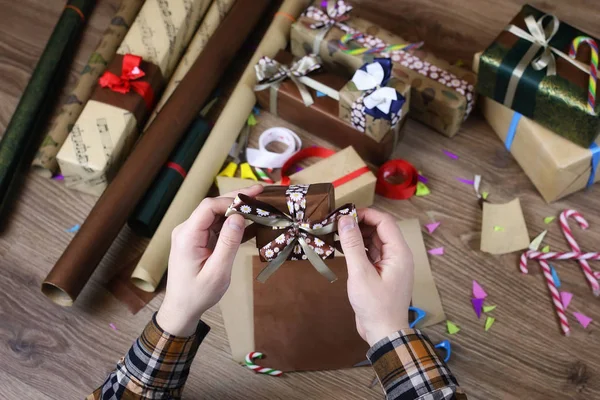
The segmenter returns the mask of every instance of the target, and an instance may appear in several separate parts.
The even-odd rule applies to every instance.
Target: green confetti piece
[[[545,224],[549,224],[553,222],[554,221],[556,217],[552,216],[549,216],[544,218],[544,222]]]
[[[450,335],[455,334],[459,332],[460,330],[460,328],[454,323],[448,320],[447,321],[447,330]]]
[[[550,247],[551,246],[547,245],[543,247],[541,251],[542,253],[546,253],[550,252]]]
[[[500,226],[494,226],[494,228],[493,228],[495,232],[503,232],[504,230],[504,228]]]
[[[255,126],[257,123],[256,117],[251,113],[248,118],[247,123],[250,126]]]
[[[492,311],[498,306],[494,305],[491,305],[493,306],[485,306],[483,307],[483,311],[484,313],[488,313]]]
[[[487,199],[489,195],[489,193],[485,191],[484,190],[481,194],[481,195],[484,200],[488,200]]]
[[[429,188],[423,183],[422,182],[418,182],[415,194],[416,196],[421,197],[428,195],[431,193]]]
[[[486,332],[489,330],[495,321],[495,318],[487,316],[485,323],[485,328],[484,328]]]

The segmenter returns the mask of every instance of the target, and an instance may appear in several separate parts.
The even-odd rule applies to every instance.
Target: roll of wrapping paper
[[[119,8],[111,20],[110,24],[105,31],[95,51],[91,54],[87,63],[81,72],[77,83],[51,124],[38,150],[32,163],[33,171],[42,176],[49,178],[58,171],[58,165],[55,158],[62,145],[90,97],[99,77],[104,71],[108,63],[113,59],[120,44],[145,0],[123,0]]]
[[[172,201],[185,178],[187,173],[210,133],[212,124],[200,115],[190,126],[183,139],[178,145],[148,191],[144,196],[129,219],[128,224],[135,233],[141,236],[152,237]]]
[[[170,238],[173,228],[185,220],[206,195],[227,157],[228,153],[257,101],[253,91],[256,81],[254,66],[262,56],[274,57],[277,52],[287,46],[291,24],[309,4],[310,0],[285,0],[281,6],[229,100],[217,121],[210,135],[191,168],[187,176],[132,275],[133,284],[147,291],[154,291],[166,270],[170,246]]]
[[[47,43],[25,90],[0,142],[0,215],[6,205],[8,196],[16,182],[16,176],[21,166],[28,148],[34,143],[35,129],[51,104],[50,96],[55,94],[58,76],[64,72],[65,64],[74,50],[83,27],[95,4],[95,0],[69,0]]]
[[[136,147],[98,201],[65,251],[42,284],[42,292],[57,304],[68,306],[72,304],[88,280],[135,207],[163,166],[190,124],[198,113],[224,73],[224,68],[233,58],[269,4],[269,0],[238,1],[209,41],[206,47],[153,123],[137,143]]]
[[[195,60],[205,47],[208,41],[225,17],[235,2],[235,0],[213,0],[211,5],[197,30],[184,55],[180,61],[161,97],[150,116],[145,129],[149,127],[154,119],[162,109],[165,104],[186,74]]]

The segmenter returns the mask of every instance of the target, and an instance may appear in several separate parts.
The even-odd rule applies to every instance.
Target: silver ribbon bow
[[[558,31],[560,23],[559,19],[555,16],[551,14],[546,14],[537,20],[531,15],[526,17],[525,21],[528,31],[511,24],[504,29],[512,33],[520,38],[527,40],[532,44],[515,68],[509,82],[504,101],[505,106],[512,107],[518,84],[526,69],[530,65],[537,71],[545,69],[548,76],[556,75],[556,63],[555,54],[566,60],[587,74],[590,68],[573,59],[563,52],[551,46],[550,42]],[[550,18],[550,21],[544,29],[543,23],[546,18]],[[536,55],[540,49],[543,49],[542,53],[536,57]]]
[[[293,81],[298,88],[305,106],[311,106],[314,102],[305,84],[310,84],[315,81],[306,77],[307,74],[317,69],[321,68],[320,59],[315,55],[306,55],[294,63],[290,66],[284,65],[268,57],[262,57],[255,66],[256,75],[258,83],[253,90],[260,91],[268,88],[271,90],[270,97],[270,112],[277,116],[277,92],[282,81],[289,78]]]

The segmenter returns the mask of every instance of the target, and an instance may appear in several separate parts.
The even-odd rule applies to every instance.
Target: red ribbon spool
[[[299,151],[287,160],[282,167],[281,172],[281,184],[286,186],[290,185],[291,181],[286,172],[292,166],[304,159],[312,157],[327,158],[337,153],[333,150],[321,147],[313,146],[315,147],[306,148]],[[364,166],[332,182],[334,187],[338,187],[356,178],[361,175],[370,171],[368,167]]]
[[[377,174],[376,193],[387,198],[398,200],[402,200],[410,198],[415,194],[418,181],[418,172],[413,165],[404,160],[398,159],[391,160],[382,165]],[[402,179],[401,183],[396,184],[388,181],[389,177],[398,177]]]
[[[141,57],[126,53],[123,57],[121,77],[120,77],[111,72],[107,71],[100,77],[98,82],[102,87],[118,93],[125,94],[132,90],[140,95],[144,100],[148,111],[153,106],[154,96],[150,83],[143,81],[135,81],[145,76],[145,72],[141,70],[140,66],[143,59]]]

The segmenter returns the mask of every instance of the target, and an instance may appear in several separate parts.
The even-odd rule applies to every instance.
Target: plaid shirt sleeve
[[[116,400],[123,399],[132,400],[155,399],[180,399],[193,360],[200,344],[211,328],[200,320],[194,336],[186,337],[180,337],[174,336],[161,329],[156,320],[156,313],[144,330],[142,334],[134,343],[124,358],[119,361],[115,370],[111,372],[102,386],[86,398],[86,400]]]
[[[456,380],[443,361],[439,359],[435,352],[434,347],[426,336],[417,329],[405,329],[385,338],[374,345],[369,351],[367,355],[389,400],[467,400],[466,395],[458,385]]]

